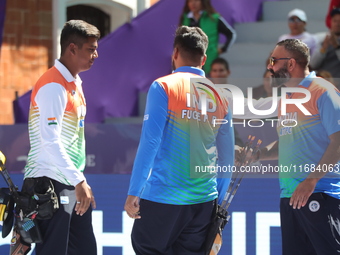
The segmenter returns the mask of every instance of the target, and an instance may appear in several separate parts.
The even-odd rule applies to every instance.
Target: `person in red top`
[[[340,0],[331,0],[329,6],[329,7],[326,18],[325,23],[326,21],[326,26],[329,28],[331,28],[331,11],[336,8],[340,8]]]

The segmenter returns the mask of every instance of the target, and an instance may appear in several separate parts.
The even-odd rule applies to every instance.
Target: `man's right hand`
[[[126,211],[129,217],[135,219],[140,219],[141,217],[139,214],[140,207],[139,204],[139,197],[130,195],[128,195],[124,208]]]

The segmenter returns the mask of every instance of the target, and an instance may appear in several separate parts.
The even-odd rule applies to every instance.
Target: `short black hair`
[[[83,43],[86,43],[89,37],[93,37],[99,40],[100,36],[100,31],[94,26],[82,20],[70,20],[65,23],[65,24],[61,33],[60,43],[61,49],[61,55],[63,55],[67,47],[72,43],[76,44],[79,48],[82,48]]]
[[[174,43],[174,48],[178,48],[179,52],[183,55],[189,60],[198,64],[204,56],[206,52],[208,45],[208,38],[201,28],[197,27],[179,26],[176,31]]]
[[[310,59],[310,51],[308,47],[305,43],[298,39],[286,39],[277,43],[277,46],[283,46],[291,55],[291,57],[295,59],[298,64],[299,65],[303,68],[305,68],[309,65]]]
[[[229,70],[229,64],[226,59],[219,57],[215,59],[214,59],[211,64],[211,68],[214,64],[220,64],[224,65],[224,66],[228,72]]]
[[[330,16],[332,17],[337,14],[340,14],[340,8],[336,8],[332,9],[332,11],[330,12]]]

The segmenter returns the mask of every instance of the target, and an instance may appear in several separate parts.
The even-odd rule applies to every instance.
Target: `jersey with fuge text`
[[[174,73],[156,80],[149,89],[140,143],[134,164],[128,194],[159,203],[181,205],[202,203],[214,200],[218,197],[216,173],[209,168],[217,165],[217,160],[220,165],[233,164],[234,160],[234,134],[231,125],[214,125],[214,119],[225,120],[231,120],[231,112],[228,112],[228,103],[204,77],[204,72],[200,69],[189,67],[179,67]],[[206,95],[206,114],[202,114],[202,95]],[[230,179],[222,179],[226,182],[220,185],[223,194]],[[193,81],[194,78],[202,78],[198,81]]]

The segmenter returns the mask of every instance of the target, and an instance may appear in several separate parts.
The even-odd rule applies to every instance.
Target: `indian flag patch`
[[[54,117],[50,118],[48,118],[48,125],[57,125],[57,119]]]

